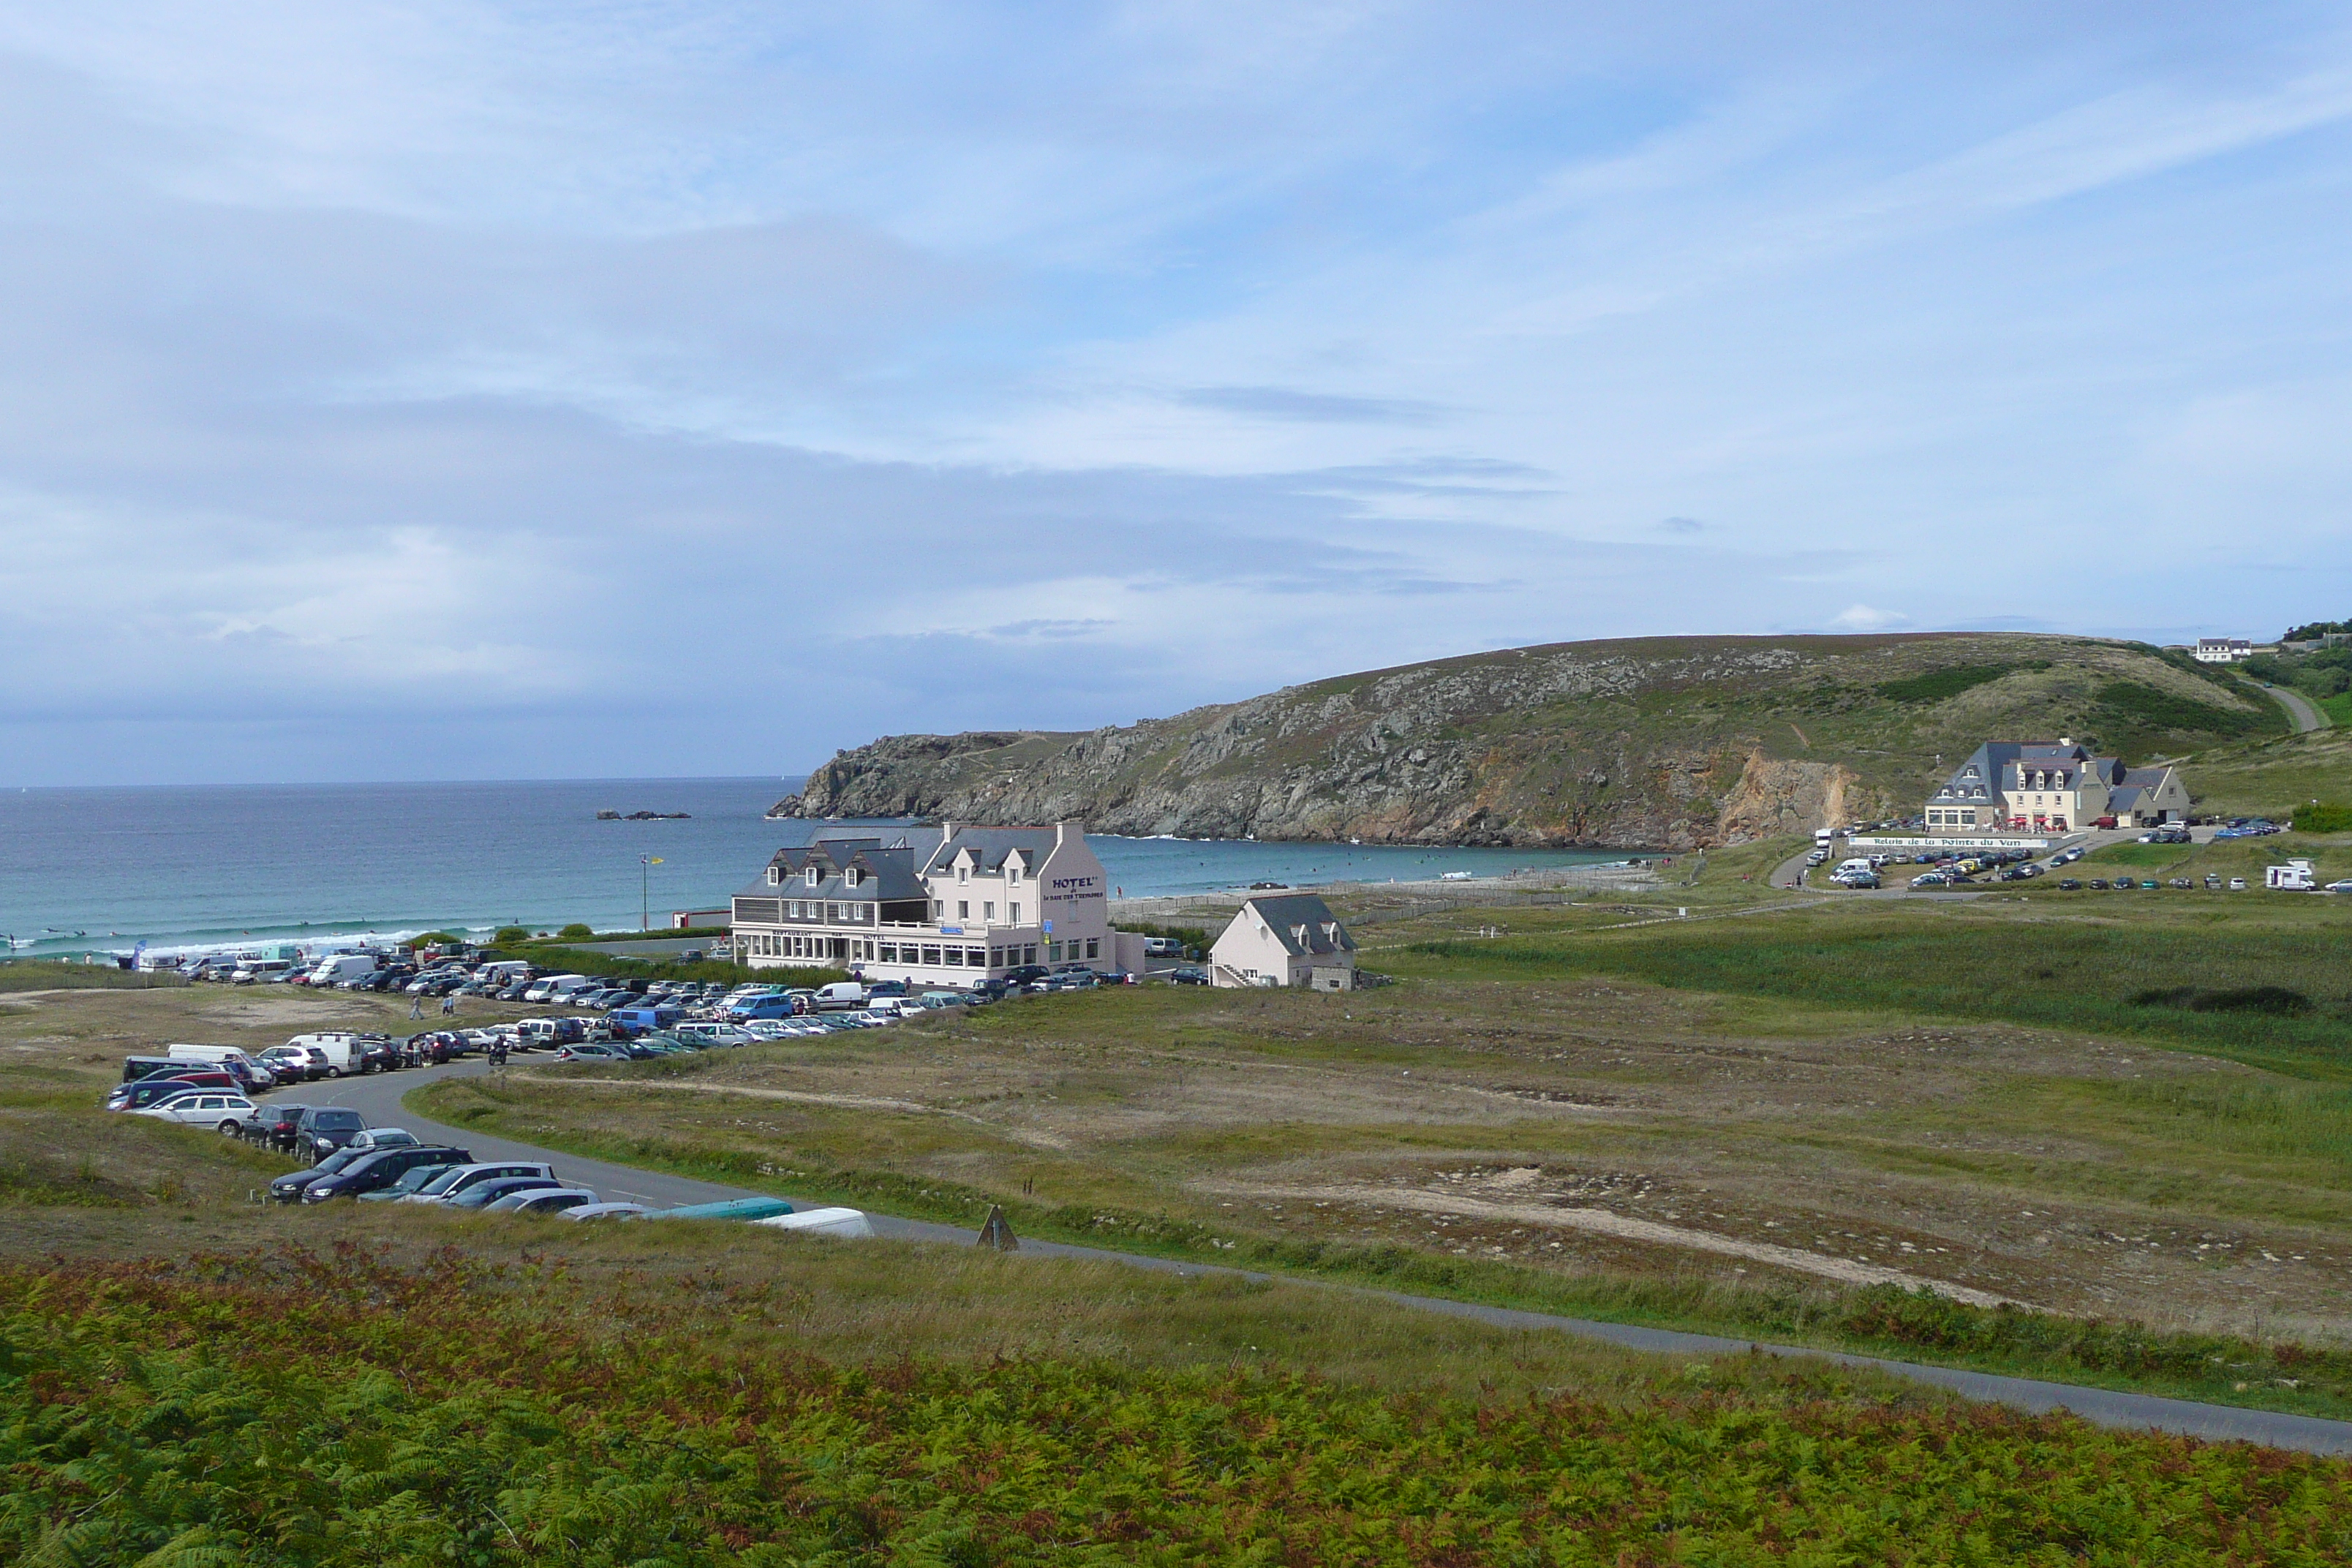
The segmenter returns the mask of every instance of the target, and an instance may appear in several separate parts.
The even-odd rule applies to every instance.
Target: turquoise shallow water
[[[458,928],[483,931],[511,921],[542,929],[579,920],[600,929],[636,929],[642,900],[656,926],[674,910],[719,907],[756,875],[776,847],[805,836],[812,824],[763,821],[762,813],[799,782],[768,778],[30,790],[0,794],[0,926],[23,955],[128,949],[142,939],[158,947],[231,945],[251,941]],[[1263,880],[1406,879],[1622,858],[1622,853],[1387,847],[1090,837],[1115,886],[1129,897],[1213,890]],[[688,812],[685,822],[597,822],[597,810]]]

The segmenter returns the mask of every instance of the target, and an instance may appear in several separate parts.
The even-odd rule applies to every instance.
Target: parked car
[[[110,1091],[105,1108],[112,1112],[143,1110],[167,1099],[205,1089],[234,1091],[236,1086],[232,1082],[194,1083],[184,1078],[157,1077],[123,1084]],[[227,1075],[206,1075],[216,1079]]]
[[[2079,880],[2072,878],[2061,879],[2055,886],[2062,890],[2081,890],[2084,885]]]
[[[2246,879],[2242,877],[2234,877],[2229,879],[2228,889],[2233,891],[2240,891],[2246,890],[2247,887]]]
[[[2340,894],[2352,894],[2352,879],[2326,884],[2321,890],[2330,893]]]
[[[582,1042],[557,1047],[553,1059],[558,1063],[625,1061],[631,1059],[628,1051],[618,1046]]]
[[[453,1191],[443,1201],[449,1207],[466,1210],[479,1210],[501,1197],[526,1191],[556,1189],[561,1185],[552,1177],[532,1176],[510,1176],[486,1179]]]
[[[458,1194],[481,1183],[520,1176],[545,1177],[553,1185],[551,1166],[539,1162],[492,1162],[456,1167],[446,1171],[404,1200],[417,1203],[437,1203]]]
[[[299,1117],[311,1108],[297,1104],[272,1102],[259,1108],[257,1115],[246,1124],[242,1133],[248,1141],[274,1149],[291,1150]]]
[[[340,1196],[354,1196],[392,1186],[414,1172],[470,1163],[472,1159],[466,1150],[442,1146],[416,1145],[376,1150],[360,1155],[336,1172],[320,1176],[302,1188],[299,1200],[306,1204],[325,1202]]]
[[[485,1213],[551,1214],[595,1204],[599,1201],[596,1194],[589,1189],[555,1187],[551,1189],[528,1189],[509,1192],[482,1206]]]
[[[1189,985],[1206,985],[1210,984],[1210,977],[1203,970],[1192,967],[1183,967],[1170,972],[1167,977],[1171,984]]]
[[[184,1125],[215,1127],[224,1134],[236,1135],[256,1112],[256,1106],[241,1094],[220,1089],[203,1089],[169,1097],[129,1113]]]
[[[2195,884],[2190,879],[2184,877],[2178,877],[2170,879],[2169,886],[2175,889],[2194,889]]]
[[[405,1130],[398,1128],[371,1128],[362,1130],[354,1135],[346,1146],[362,1152],[377,1152],[393,1148],[419,1146],[423,1141]]]
[[[876,1234],[868,1217],[864,1212],[845,1207],[824,1207],[754,1220],[748,1223],[770,1229],[842,1238],[870,1238]]]
[[[301,1192],[311,1181],[322,1175],[333,1173],[365,1155],[360,1152],[346,1149],[336,1151],[324,1159],[309,1167],[281,1175],[271,1181],[267,1190],[268,1196],[275,1201],[288,1203],[298,1202]]]
[[[321,1069],[315,1076],[323,1076],[323,1054],[315,1060],[306,1047],[281,1045],[266,1048],[257,1059],[276,1076],[281,1084],[297,1084],[307,1081],[314,1076],[314,1067]]]
[[[296,1127],[297,1150],[320,1157],[346,1147],[367,1124],[358,1111],[341,1107],[318,1107],[306,1111]]]
[[[602,1202],[562,1210],[561,1218],[576,1221],[633,1218],[651,1212],[646,1205],[629,1202]]]

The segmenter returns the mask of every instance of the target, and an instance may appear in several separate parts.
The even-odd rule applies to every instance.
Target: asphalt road
[[[1610,1323],[1394,1292],[1370,1292],[1394,1304],[1513,1330],[1561,1331],[1639,1351],[1678,1354],[1808,1356],[1882,1371],[2036,1414],[2063,1410],[2104,1426],[2170,1432],[2210,1440],[2240,1440],[2318,1454],[2352,1455],[2352,1422],[2318,1419],[1719,1337]],[[561,1177],[593,1188],[603,1197],[666,1206],[762,1194],[741,1189],[582,1158],[436,1123],[401,1107],[406,1091],[440,1078],[485,1074],[488,1064],[469,1061],[294,1089],[272,1099],[355,1108],[374,1126],[402,1126],[420,1137],[468,1149],[478,1160],[529,1159],[551,1162]],[[1266,1279],[1267,1276],[1102,1249],[1023,1239],[1020,1254],[1113,1262],[1193,1278],[1216,1272]],[[970,1229],[877,1215],[869,1215],[878,1236],[895,1239],[970,1246],[976,1237]],[[1336,1290],[1349,1288],[1286,1277],[1285,1282]]]
[[[2267,688],[2267,694],[2275,699],[2287,710],[2298,732],[2309,732],[2333,726],[2333,720],[2303,695],[2283,687]]]

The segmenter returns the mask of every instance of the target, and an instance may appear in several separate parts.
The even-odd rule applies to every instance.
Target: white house
[[[2232,663],[2251,658],[2255,651],[2251,640],[2219,637],[2200,637],[2194,652],[2197,660],[2209,663]]]
[[[1043,827],[960,826],[951,823],[879,835],[851,830],[778,851],[761,879],[733,900],[734,939],[740,961],[754,968],[832,967],[853,969],[869,981],[898,979],[917,986],[966,988],[1024,965],[1111,967],[1118,962],[1115,937],[1108,925],[1107,877],[1077,824]]]
[[[1294,894],[1252,899],[1244,902],[1211,948],[1212,983],[1219,986],[1279,986],[1351,989],[1354,983],[1357,944],[1318,896]]]
[[[2191,805],[2189,792],[2173,765],[2127,769],[2118,758],[2094,758],[2086,749],[2063,737],[2059,742],[1987,742],[1962,763],[1927,802],[1923,816],[1929,836],[1973,835],[1997,831],[2071,832],[2111,817],[2120,826],[2145,826],[2187,819]]]

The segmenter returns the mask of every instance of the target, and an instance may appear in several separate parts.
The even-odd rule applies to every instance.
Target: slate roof
[[[939,875],[949,869],[959,850],[971,849],[977,872],[986,876],[999,873],[1007,856],[1015,850],[1024,851],[1029,869],[1040,868],[1055,847],[1056,834],[1055,827],[980,826],[958,826],[936,847],[923,863],[924,875]]]
[[[2014,783],[2018,769],[2048,770],[2065,778],[2049,788],[2077,788],[2084,778],[2093,778],[2112,785],[2124,781],[2127,772],[2116,758],[2094,758],[2082,746],[2042,742],[1988,742],[1960,765],[1929,799],[1929,805],[1990,804],[2004,790],[2035,787]]]
[[[913,849],[901,846],[886,846],[879,836],[824,838],[807,845],[780,848],[769,864],[780,873],[780,882],[771,883],[767,871],[738,894],[742,897],[812,899],[824,900],[882,902],[929,899],[929,891],[915,869]],[[844,873],[854,866],[861,871],[859,886],[847,887]],[[813,887],[805,879],[805,870],[814,864],[819,871],[819,881]]]
[[[1255,910],[1290,953],[1296,956],[1322,956],[1356,951],[1356,944],[1319,896],[1295,893],[1287,896],[1254,898],[1243,904],[1244,911]]]

